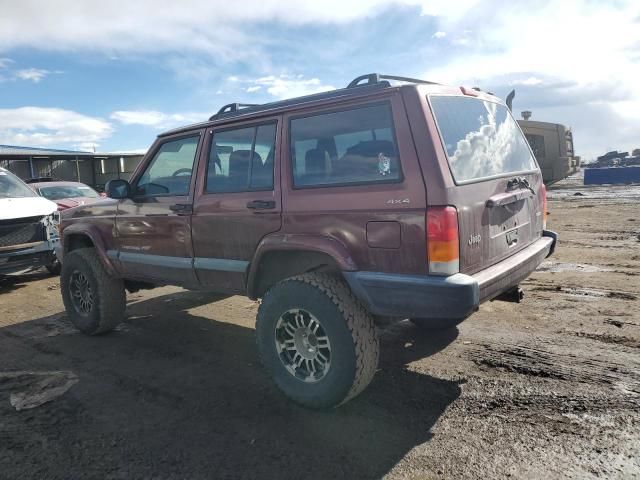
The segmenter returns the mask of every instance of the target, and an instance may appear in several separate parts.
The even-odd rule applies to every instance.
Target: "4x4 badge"
[[[410,199],[409,198],[406,198],[402,199],[391,199],[387,200],[386,204],[392,205],[399,204],[408,204],[410,203]]]

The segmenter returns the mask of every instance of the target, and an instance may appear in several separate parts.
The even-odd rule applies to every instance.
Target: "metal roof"
[[[0,145],[0,154],[7,154],[30,155],[42,155],[51,154],[51,155],[68,154],[81,155],[91,154],[91,152],[77,151],[57,149],[44,148],[34,147],[16,146],[10,145]]]
[[[93,157],[120,156],[124,157],[145,155],[144,153],[104,152],[105,153],[96,152],[78,151],[46,148],[5,145],[0,145],[0,155],[6,156],[10,155],[15,156],[46,156],[69,157]]]

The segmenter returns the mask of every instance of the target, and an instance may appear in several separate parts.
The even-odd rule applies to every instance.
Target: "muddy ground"
[[[372,385],[358,398],[333,412],[311,412],[290,403],[276,389],[257,362],[253,328],[257,304],[240,297],[222,298],[168,287],[129,296],[128,320],[112,334],[89,338],[76,333],[65,318],[59,294],[59,279],[36,273],[0,282],[0,478],[313,478],[324,479],[347,478],[640,478],[640,187],[581,187],[578,181],[569,181],[549,193],[550,226],[562,235],[557,254],[523,285],[527,295],[523,304],[491,302],[453,331],[435,335],[422,333],[407,321],[382,330],[382,360]]]

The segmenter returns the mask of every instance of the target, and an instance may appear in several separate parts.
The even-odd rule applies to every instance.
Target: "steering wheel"
[[[170,189],[167,186],[151,182],[150,182],[143,185],[141,186],[146,187],[152,186],[155,187],[161,191],[161,193],[170,193]],[[139,185],[138,189],[140,187]]]
[[[178,176],[182,174],[187,173],[190,175],[192,171],[192,169],[188,168],[183,168],[176,170],[172,175],[173,177]]]

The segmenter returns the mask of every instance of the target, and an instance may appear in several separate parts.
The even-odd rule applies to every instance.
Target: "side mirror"
[[[131,187],[128,181],[123,179],[115,179],[107,182],[105,186],[105,191],[108,197],[114,199],[121,199],[130,197],[131,191]]]

